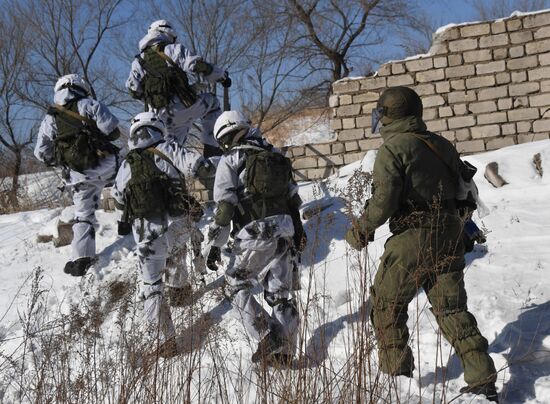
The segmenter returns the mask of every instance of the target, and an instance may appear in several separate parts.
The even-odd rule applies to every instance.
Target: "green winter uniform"
[[[48,114],[53,116],[56,122],[57,134],[54,140],[55,146],[55,164],[59,166],[63,165],[80,172],[96,167],[102,158],[109,154],[117,154],[119,149],[109,142],[117,139],[120,134],[118,128],[108,135],[103,135],[99,130],[96,123],[88,118],[80,115],[78,111],[78,98],[62,106],[56,105],[49,107]]]
[[[452,144],[440,136],[427,132],[424,122],[417,116],[409,116],[395,121],[381,128],[381,132],[384,142],[377,154],[373,174],[374,191],[359,222],[359,233],[369,238],[378,227],[389,219],[392,236],[386,241],[384,253],[371,291],[373,306],[371,317],[379,345],[379,358],[382,371],[394,375],[410,375],[414,367],[412,352],[408,345],[409,333],[406,323],[408,318],[407,309],[419,288],[423,288],[432,306],[432,310],[444,336],[453,346],[461,361],[465,375],[465,381],[470,385],[492,382],[497,378],[493,361],[487,353],[488,343],[478,330],[475,318],[467,309],[467,297],[463,282],[464,247],[461,241],[463,223],[457,213],[454,200],[458,180],[441,159],[412,133],[425,138],[434,144],[451,167],[458,167],[459,157]]]
[[[167,56],[163,52],[164,45],[156,45],[145,49],[143,58],[138,55],[137,58],[142,67],[147,73],[143,79],[143,83],[144,91],[143,98],[146,104],[150,105],[154,108],[166,108],[176,95],[186,107],[189,107],[197,101],[197,97],[189,82],[187,75],[184,71]]]

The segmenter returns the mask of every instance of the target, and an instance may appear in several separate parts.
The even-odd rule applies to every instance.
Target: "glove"
[[[207,258],[206,265],[209,269],[213,271],[217,271],[218,267],[217,263],[221,261],[221,251],[219,247],[213,246],[212,246],[209,253]]]
[[[355,249],[360,251],[362,249],[367,246],[367,241],[365,236],[357,229],[354,227],[352,227],[346,232],[345,239],[350,246]]]
[[[118,235],[123,236],[125,236],[131,233],[132,229],[132,225],[129,223],[121,221],[118,221]]]
[[[217,81],[225,88],[227,88],[231,87],[232,83],[232,81],[227,71],[225,71],[224,76],[224,77]]]

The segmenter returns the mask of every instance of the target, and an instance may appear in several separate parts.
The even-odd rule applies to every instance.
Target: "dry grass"
[[[233,322],[221,321],[221,314],[229,309],[217,281],[193,296],[191,305],[173,311],[181,349],[179,356],[168,359],[158,357],[150,343],[146,344],[140,330],[140,307],[134,298],[138,278],[127,274],[109,283],[87,285],[82,292],[83,299],[71,307],[69,314],[54,310],[47,304],[50,292],[42,287],[42,271],[38,268],[32,281],[30,300],[20,320],[22,330],[17,349],[0,357],[0,399],[18,402],[53,403],[236,403],[381,403],[420,402],[403,395],[399,382],[381,373],[377,367],[376,342],[369,318],[370,306],[368,291],[376,271],[376,265],[367,252],[345,251],[346,267],[340,269],[347,282],[348,297],[345,304],[347,314],[335,319],[331,315],[331,299],[326,277],[326,262],[316,262],[315,256],[320,248],[327,248],[339,226],[346,225],[334,215],[326,212],[312,217],[308,224],[311,257],[303,257],[310,263],[307,279],[302,278],[302,289],[297,294],[301,319],[298,355],[292,363],[279,368],[251,365],[248,348],[254,351],[256,342],[246,338],[243,346],[243,331]],[[357,172],[344,190],[331,190],[347,198],[347,211],[352,212],[363,203],[369,192],[370,175]],[[443,383],[437,396],[434,391],[433,402],[449,402]],[[440,345],[436,362],[444,367],[446,358]],[[418,330],[419,317],[427,307],[417,307],[414,332]],[[320,184],[315,191],[317,199],[326,195],[325,186]]]

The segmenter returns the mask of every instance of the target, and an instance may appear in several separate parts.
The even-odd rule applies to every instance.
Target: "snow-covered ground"
[[[187,342],[188,350],[175,358],[159,361],[155,375],[168,390],[143,402],[183,402],[187,398],[195,402],[282,402],[342,402],[461,403],[484,402],[482,398],[459,394],[459,388],[464,385],[462,370],[449,345],[442,341],[425,295],[421,291],[409,307],[411,338],[416,364],[413,380],[400,377],[393,381],[376,371],[376,349],[361,339],[372,341],[365,305],[369,283],[388,234],[387,226],[380,228],[365,254],[350,251],[343,240],[348,221],[343,194],[358,196],[361,178],[352,175],[355,169],[370,170],[374,155],[370,152],[364,160],[343,168],[337,175],[322,183],[302,184],[300,192],[308,208],[320,204],[326,208],[309,219],[306,226],[310,242],[302,261],[302,290],[298,292],[302,322],[298,359],[292,368],[259,370],[248,360],[256,347],[219,291],[222,281],[221,274],[210,274],[207,287],[197,291],[193,307],[172,309],[181,340]],[[72,352],[69,358],[59,355],[59,384],[49,379],[53,390],[66,382],[68,389],[75,389],[93,378],[97,390],[103,388],[115,394],[78,396],[80,402],[117,401],[138,396],[138,387],[128,390],[129,373],[121,372],[120,340],[127,340],[132,316],[122,314],[122,302],[140,308],[134,299],[137,263],[133,240],[116,236],[116,220],[113,213],[98,212],[97,248],[99,261],[87,277],[79,279],[65,275],[62,269],[70,254],[70,247],[55,248],[50,244],[37,244],[36,235],[52,226],[63,211],[55,209],[0,216],[0,349],[0,402],[35,401],[46,359],[53,355],[42,345],[50,337],[60,338],[59,352]],[[475,314],[480,329],[489,341],[491,354],[499,371],[497,386],[503,403],[550,403],[550,208],[550,140],[511,147],[465,158],[479,168],[476,180],[482,198],[491,214],[474,220],[488,232],[486,245],[479,245],[468,255],[465,279],[470,311]],[[72,329],[76,313],[88,313],[96,305],[101,313],[94,332],[84,336],[92,344],[84,345],[82,341],[66,341],[79,333]],[[499,189],[493,188],[483,177],[485,164],[498,161],[501,174],[509,184]],[[79,374],[79,369],[102,369],[110,354],[114,365],[106,383],[100,374]],[[535,153],[541,153],[545,177],[538,176],[532,161]],[[173,366],[194,363],[193,372],[176,372]],[[189,389],[179,397],[175,392],[189,385]],[[366,377],[356,370],[366,368],[371,372]],[[90,357],[103,362],[91,366]]]

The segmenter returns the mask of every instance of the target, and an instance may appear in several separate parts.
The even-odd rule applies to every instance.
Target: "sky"
[[[427,13],[433,21],[434,29],[452,23],[461,23],[480,20],[475,10],[471,4],[471,0],[417,0],[419,7]],[[398,46],[399,40],[398,36],[392,35],[381,45],[375,50],[376,54],[376,61],[369,67],[363,62],[356,63],[351,75],[356,76],[364,75],[368,71],[376,70],[379,65],[388,61],[402,58],[408,56],[412,55],[404,53]],[[121,67],[117,68],[120,73],[117,79],[121,83],[125,82],[129,69],[129,63],[125,60],[112,61]],[[137,50],[137,44],[135,38],[131,40],[122,41],[123,45],[128,47],[127,51],[129,55],[133,55]],[[145,29],[151,21],[145,19],[147,18],[142,16],[132,21],[138,31],[142,28]],[[502,1],[502,3],[507,5],[516,3],[519,4],[527,0],[477,0],[481,2],[492,3],[495,1]],[[232,88],[232,105],[235,109],[240,107],[240,101],[237,95],[237,88]],[[120,11],[121,13],[132,12],[135,6],[144,4],[146,2],[129,2],[127,7]],[[116,111],[125,122],[131,116],[127,111]],[[146,8],[140,8],[141,12],[147,14]],[[234,80],[235,87],[244,84],[239,83]],[[547,7],[550,8],[550,0],[546,0]],[[511,12],[505,12],[504,16],[508,16]],[[6,0],[0,0],[1,5]],[[151,16],[151,20],[156,19]],[[170,19],[170,16],[164,17]]]

